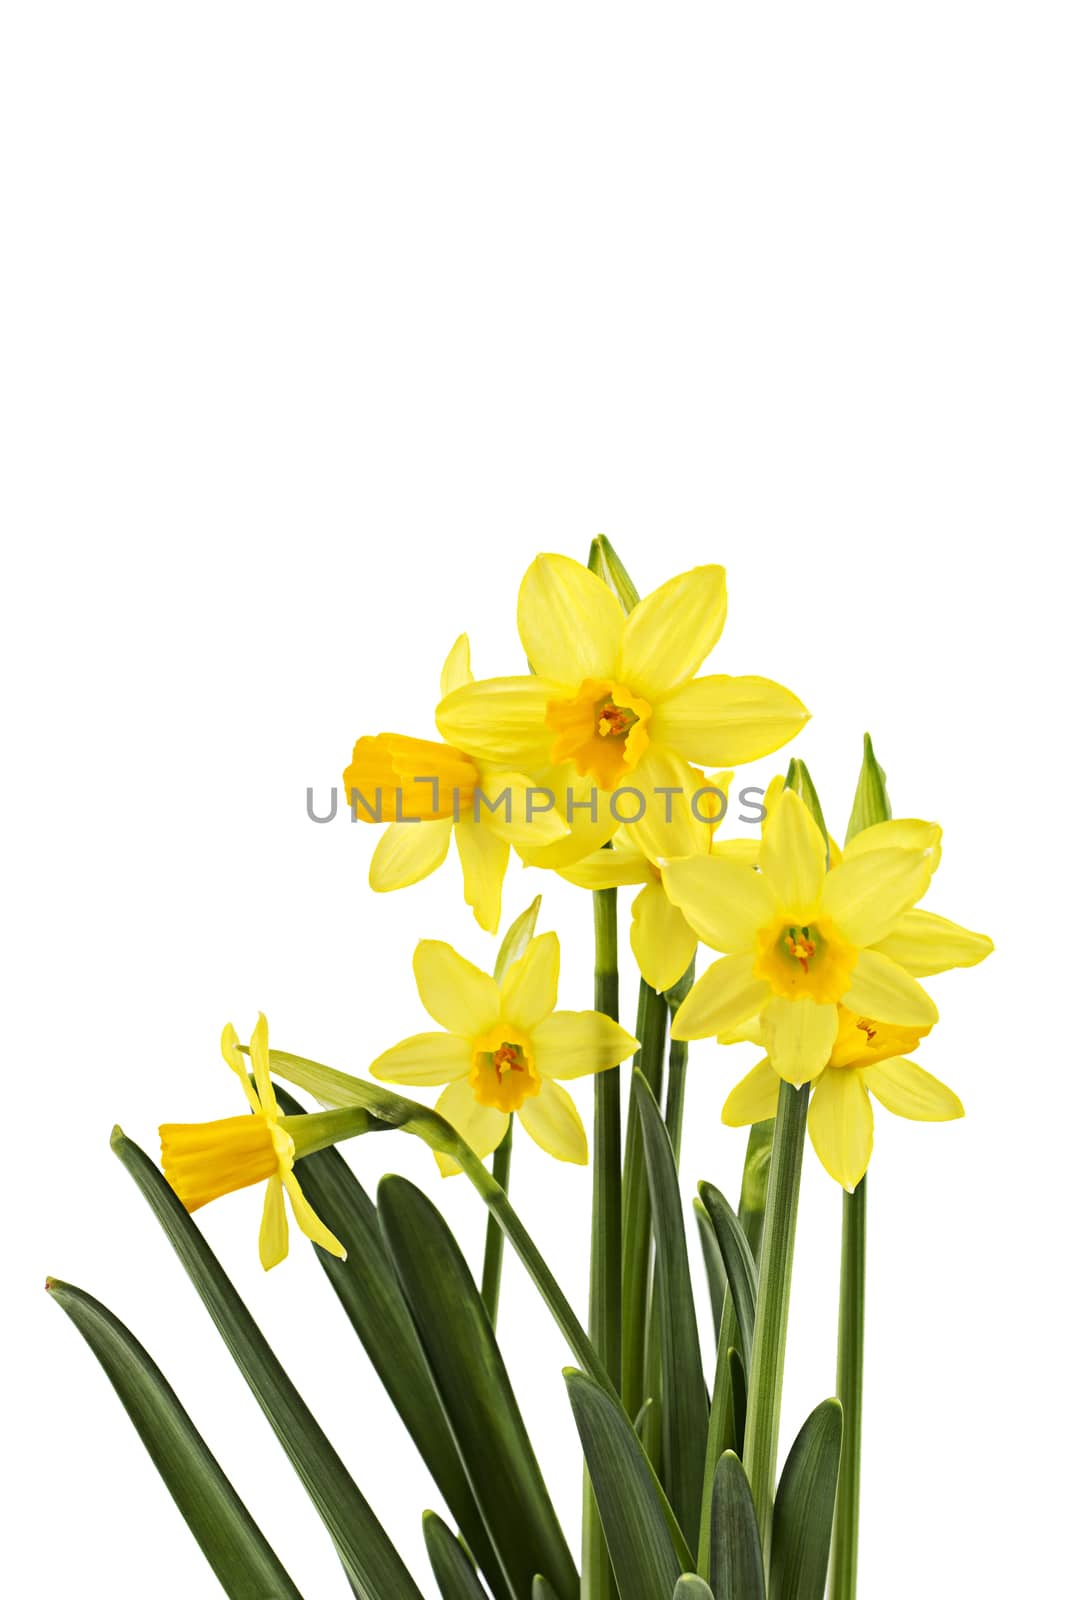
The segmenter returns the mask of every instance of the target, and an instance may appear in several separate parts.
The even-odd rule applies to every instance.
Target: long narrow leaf
[[[529,1595],[535,1574],[545,1573],[562,1600],[575,1600],[579,1585],[578,1576],[540,1472],[481,1296],[444,1218],[420,1190],[402,1177],[384,1177],[378,1191],[379,1214],[385,1241],[417,1329],[426,1360],[501,1564],[516,1595]]]
[[[555,1593],[546,1579],[539,1575],[533,1579],[532,1600],[557,1600]]]
[[[376,1208],[338,1149],[327,1149],[298,1161],[295,1170],[310,1205],[348,1249],[345,1261],[315,1246],[317,1257],[396,1410],[435,1481],[494,1594],[502,1599],[510,1594],[435,1389],[422,1348],[382,1238]],[[303,1108],[280,1086],[275,1092],[285,1115],[299,1115]]]
[[[486,1592],[479,1581],[469,1558],[451,1531],[438,1515],[428,1511],[423,1518],[423,1534],[432,1570],[443,1600],[486,1600]]]
[[[158,1366],[128,1328],[97,1300],[77,1287],[49,1278],[46,1287],[83,1336],[114,1387],[146,1449],[207,1560],[230,1600],[301,1600],[297,1590]]]
[[[131,1174],[165,1232],[328,1529],[359,1600],[421,1600],[415,1584],[369,1506],[261,1332],[180,1200],[145,1153],[116,1127],[111,1147]]]
[[[673,1594],[673,1600],[714,1600],[713,1593],[705,1581],[695,1574],[684,1574],[678,1581]]]
[[[803,1425],[786,1460],[775,1501],[770,1572],[770,1600],[823,1600],[828,1566],[842,1438],[842,1410],[837,1399],[827,1399],[817,1406]]]
[[[716,1345],[721,1333],[724,1307],[728,1284],[724,1263],[713,1225],[702,1201],[697,1197],[693,1202],[711,1305],[714,1333]]]
[[[741,1462],[733,1452],[727,1452],[720,1460],[714,1477],[711,1511],[711,1560],[710,1583],[717,1600],[765,1600],[765,1586],[759,1533],[750,1485]]]
[[[619,1403],[581,1373],[569,1368],[564,1375],[588,1470],[591,1479],[621,1600],[664,1600],[671,1595],[682,1568],[653,1475]]]
[[[713,1229],[722,1257],[737,1319],[740,1338],[740,1347],[746,1370],[750,1361],[755,1312],[757,1272],[750,1248],[736,1216],[719,1190],[713,1184],[702,1182],[698,1186],[699,1196]]]
[[[640,1117],[655,1240],[662,1382],[663,1483],[686,1539],[691,1545],[698,1539],[701,1493],[706,1445],[708,1408],[684,1230],[684,1220],[672,1145],[656,1101],[642,1073],[633,1071],[633,1095]]]

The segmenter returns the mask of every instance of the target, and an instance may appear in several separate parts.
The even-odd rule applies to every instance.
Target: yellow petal
[[[662,885],[656,882],[646,886],[634,900],[630,936],[631,946],[643,979],[658,992],[671,988],[685,973],[696,952],[698,938],[679,909],[670,902]]]
[[[259,1257],[264,1270],[269,1270],[284,1260],[288,1252],[288,1224],[284,1202],[284,1190],[280,1176],[276,1174],[268,1180],[264,1198],[264,1206],[259,1236]]]
[[[463,875],[465,901],[471,908],[479,925],[488,932],[495,933],[498,927],[502,896],[502,888],[510,853],[510,846],[484,823],[463,820],[453,826]]]
[[[452,823],[450,819],[402,823],[392,823],[387,826],[373,853],[369,874],[370,887],[377,892],[387,892],[406,887],[425,878],[438,868],[446,858],[451,839]]]
[[[938,1013],[934,1003],[913,977],[884,955],[870,950],[861,950],[851,978],[851,986],[841,1002],[850,1010],[860,1015],[903,1026],[931,1026],[937,1021]]]
[[[455,690],[473,681],[471,665],[469,636],[463,632],[457,638],[443,664],[440,681],[440,692],[442,699]]]
[[[818,826],[803,800],[790,790],[783,793],[772,815],[768,815],[764,826],[759,863],[781,913],[801,923],[808,923],[818,906],[826,876],[826,845]]]
[[[639,1043],[616,1022],[601,1013],[593,1011],[576,1012],[563,1010],[553,1012],[532,1030],[531,1039],[536,1070],[545,1079],[572,1079],[612,1068],[635,1053]]]
[[[236,1032],[232,1024],[226,1023],[221,1038],[221,1048],[224,1060],[239,1078],[248,1103],[253,1112],[260,1113],[262,1109],[257,1094],[249,1081],[246,1061],[240,1050]]]
[[[437,1101],[435,1110],[451,1124],[479,1158],[483,1158],[497,1148],[505,1133],[510,1118],[494,1107],[484,1106],[475,1099],[471,1085],[466,1078],[449,1085]],[[462,1169],[449,1157],[435,1151],[438,1167],[444,1177],[458,1173]]]
[[[675,577],[641,600],[627,618],[622,631],[618,677],[629,687],[652,702],[693,677],[721,635],[727,608],[725,571],[720,565],[701,566]]]
[[[606,584],[585,566],[564,555],[539,555],[524,575],[518,596],[518,629],[527,658],[536,674],[572,686],[585,679],[612,678],[617,661],[624,617],[621,605]]]
[[[867,1087],[890,1112],[911,1120],[938,1122],[957,1119],[965,1115],[961,1101],[949,1088],[914,1062],[896,1056],[861,1070]]]
[[[558,1160],[583,1165],[588,1162],[588,1150],[585,1132],[580,1116],[569,1094],[552,1081],[544,1081],[539,1094],[525,1101],[518,1112],[518,1117],[526,1131],[542,1149]]]
[[[750,867],[755,867],[759,861],[761,843],[759,837],[722,839],[716,836],[713,847],[714,852],[719,858],[739,862]]]
[[[612,797],[620,813],[626,819],[630,837],[652,861],[706,854],[709,840],[706,817],[715,815],[720,803],[714,794],[699,794],[709,787],[702,773],[662,744],[652,742],[625,785]],[[626,787],[638,792],[631,795],[619,792]],[[639,815],[638,793],[643,803],[643,814]]]
[[[755,1015],[730,1028],[721,1030],[716,1037],[719,1044],[726,1045],[741,1043],[751,1043],[765,1049],[761,1015]]]
[[[942,830],[939,825],[918,819],[890,819],[861,830],[846,844],[843,854],[845,859],[850,859],[859,854],[889,848],[918,849],[928,851],[932,858],[932,869],[934,873],[941,859]]]
[[[734,954],[755,948],[757,930],[771,921],[775,914],[775,903],[769,886],[765,879],[750,868],[716,853],[668,863],[663,868],[663,884],[667,894],[702,940],[713,948]]]
[[[837,1036],[838,1013],[836,1004],[818,1004],[806,997],[796,1000],[775,996],[762,1011],[762,1033],[771,1062],[779,1075],[794,1086],[810,1081],[822,1071],[830,1057]]]
[[[654,706],[654,738],[695,763],[734,766],[772,753],[797,734],[810,716],[799,700],[785,687],[765,678],[718,675],[692,680]]]
[[[553,931],[533,938],[522,956],[509,967],[501,983],[501,1019],[525,1032],[530,1032],[553,1011],[557,998],[560,964],[560,950],[558,937]]]
[[[567,829],[558,808],[542,809],[543,792],[526,777],[516,772],[499,771],[483,774],[474,796],[473,817],[514,846],[542,847],[567,837]]]
[[[260,1012],[250,1040],[249,1049],[260,1107],[269,1120],[277,1116],[277,1102],[270,1075],[268,1032],[268,1024],[264,1014]]]
[[[723,1106],[722,1121],[728,1126],[739,1127],[774,1118],[776,1114],[782,1080],[770,1064],[769,1058],[764,1058],[734,1087]]]
[[[873,944],[886,937],[900,917],[925,893],[931,879],[932,863],[930,855],[919,850],[886,849],[847,857],[827,875],[822,896],[821,913],[832,921],[847,940],[861,947]]]
[[[625,830],[619,830],[610,849],[600,848],[572,866],[558,869],[560,876],[577,886],[592,890],[658,882],[658,874],[646,857],[629,839]]]
[[[853,1191],[866,1172],[873,1149],[873,1111],[860,1073],[856,1070],[830,1069],[820,1079],[812,1097],[808,1117],[808,1128],[813,1146],[826,1171],[849,1192]]]
[[[526,771],[547,764],[554,737],[546,722],[548,703],[565,695],[567,686],[530,675],[481,680],[452,691],[437,707],[436,722],[443,739],[474,758]]]
[[[470,1072],[472,1064],[470,1044],[467,1040],[449,1033],[426,1032],[409,1037],[384,1052],[371,1063],[369,1070],[374,1077],[389,1082],[413,1085],[438,1085],[451,1082]]]
[[[451,946],[442,941],[424,940],[415,948],[413,967],[420,997],[426,1010],[441,1027],[462,1037],[474,1037],[489,1030],[499,1019],[499,991],[492,978],[459,955]]]
[[[952,968],[972,966],[983,960],[995,948],[990,938],[923,909],[914,909],[904,913],[887,936],[876,942],[876,949],[916,977],[932,975]]]
[[[715,962],[696,982],[676,1014],[671,1031],[672,1037],[682,1040],[705,1038],[736,1025],[760,1009],[771,993],[766,982],[753,976],[751,955],[727,955]]]
[[[288,1195],[298,1227],[305,1236],[330,1254],[343,1260],[347,1255],[346,1249],[321,1220],[310,1205],[293,1173],[283,1173],[281,1180]]]

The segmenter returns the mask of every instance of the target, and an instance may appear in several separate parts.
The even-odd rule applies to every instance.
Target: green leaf
[[[558,1600],[554,1591],[544,1577],[539,1575],[534,1578],[532,1593],[532,1600]]]
[[[439,1516],[432,1512],[426,1512],[423,1517],[423,1534],[432,1570],[443,1600],[486,1600],[486,1592],[479,1581],[469,1558],[457,1539]]]
[[[673,1594],[673,1600],[715,1600],[712,1591],[704,1580],[695,1574],[684,1574],[678,1581]]]
[[[742,1465],[734,1452],[727,1452],[720,1460],[714,1476],[711,1509],[711,1554],[710,1583],[717,1600],[765,1600],[765,1587],[759,1534],[750,1485]]]
[[[663,1483],[685,1538],[691,1545],[698,1537],[708,1409],[684,1229],[684,1221],[673,1148],[657,1104],[642,1073],[633,1070],[633,1093],[640,1117],[655,1237],[662,1378]]]
[[[730,1346],[728,1350],[728,1364],[732,1396],[734,1451],[742,1457],[746,1416],[747,1394],[746,1371],[741,1353],[734,1347]]]
[[[752,1125],[747,1144],[740,1199],[737,1214],[754,1259],[758,1261],[765,1215],[773,1139],[774,1118]]]
[[[564,1375],[587,1466],[592,1483],[621,1600],[654,1600],[670,1595],[683,1568],[664,1511],[662,1497],[646,1459],[620,1405],[583,1374],[568,1368]]]
[[[499,983],[511,964],[521,957],[534,935],[541,905],[542,897],[538,894],[531,903],[512,923],[501,940],[494,968],[494,980]]]
[[[535,1574],[546,1573],[562,1600],[573,1600],[579,1590],[578,1576],[540,1472],[480,1294],[443,1216],[417,1187],[401,1177],[386,1176],[378,1188],[379,1215],[384,1238],[420,1338],[425,1357],[502,1566],[515,1594],[529,1594]]]
[[[76,1326],[109,1378],[152,1460],[226,1594],[236,1600],[300,1600],[298,1592],[160,1369],[126,1326],[95,1298],[75,1287],[49,1277],[46,1288]]]
[[[740,1338],[740,1347],[746,1371],[750,1362],[757,1286],[757,1272],[750,1248],[736,1216],[720,1191],[711,1183],[701,1182],[698,1186],[699,1197],[708,1217],[721,1253],[737,1319]]]
[[[713,1225],[702,1201],[697,1198],[693,1201],[711,1306],[716,1346],[721,1331],[723,1311],[728,1286],[724,1263]]]
[[[876,759],[869,733],[864,735],[864,755],[846,835],[846,843],[850,841],[857,833],[877,823],[891,819],[892,811],[887,791],[885,774]]]
[[[359,1600],[422,1600],[411,1576],[341,1460],[267,1342],[182,1203],[144,1152],[115,1128],[111,1147],[130,1173],[160,1223],[325,1524]]]
[[[399,1415],[486,1577],[493,1594],[505,1597],[509,1591],[431,1378],[414,1325],[382,1239],[376,1208],[339,1151],[331,1149],[298,1160],[294,1169],[310,1205],[347,1249],[346,1261],[314,1246],[318,1260]],[[298,1116],[303,1108],[281,1087],[275,1088],[279,1102],[286,1116]]]
[[[599,534],[593,539],[588,562],[589,568],[606,583],[617,597],[627,613],[633,610],[639,599],[639,594],[628,573],[606,535]]]
[[[839,1401],[829,1398],[816,1407],[803,1425],[791,1449],[782,1474],[775,1503],[770,1568],[770,1600],[822,1600],[828,1567],[842,1435],[842,1413]]]

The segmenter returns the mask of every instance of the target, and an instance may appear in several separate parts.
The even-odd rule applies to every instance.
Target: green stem
[[[838,1339],[837,1392],[843,1411],[843,1432],[830,1570],[829,1600],[855,1600],[857,1583],[864,1336],[866,1238],[866,1178],[862,1179],[853,1194],[843,1193],[843,1205]]]
[[[627,1413],[634,1418],[647,1397],[644,1391],[647,1328],[650,1309],[649,1283],[651,1250],[651,1210],[639,1116],[631,1094],[627,1123],[622,1212],[622,1327],[621,1398]],[[656,1100],[661,1100],[667,1016],[667,999],[641,980],[635,1033],[641,1045],[633,1063],[644,1075]]]
[[[486,1229],[481,1293],[490,1322],[495,1329],[497,1323],[504,1244],[504,1236],[498,1223],[490,1212]],[[507,1130],[493,1157],[492,1176],[504,1194],[508,1191],[513,1141],[513,1117],[508,1120]]]
[[[745,1431],[744,1462],[750,1480],[765,1560],[768,1564],[776,1473],[782,1385],[792,1269],[809,1090],[806,1084],[796,1088],[782,1081],[774,1132],[761,1254]]]
[[[595,1075],[594,1100],[592,1229],[590,1263],[589,1336],[612,1384],[617,1390],[620,1382],[622,1304],[622,1244],[621,1095],[619,1067]],[[593,893],[594,933],[594,1009],[618,1021],[617,889],[611,888]],[[612,1600],[616,1588],[591,1482],[586,1471],[583,1481],[582,1549],[582,1600]]]
[[[675,1040],[671,1035],[668,1064],[666,1104],[664,1119],[674,1151],[675,1161],[680,1164],[681,1144],[688,1059],[688,1041]],[[666,994],[671,1026],[677,1010],[691,989],[694,978],[695,960],[695,955],[682,977]]]

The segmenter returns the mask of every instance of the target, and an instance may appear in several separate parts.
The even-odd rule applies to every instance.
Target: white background
[[[1043,1591],[1058,1521],[1060,1316],[1055,1287],[1062,1164],[1061,580],[1064,321],[1062,10],[1054,5],[722,6],[207,5],[10,5],[0,46],[3,149],[4,746],[5,1236],[15,1342],[4,1369],[9,1572],[20,1595],[207,1596],[215,1585],[92,1357],[42,1288],[46,1271],[87,1287],[133,1326],[175,1385],[309,1600],[348,1593],[322,1528],[186,1280],[106,1142],[113,1120],[152,1149],[156,1122],[237,1112],[217,1033],[267,1010],[275,1043],[352,1070],[423,1023],[408,962],[418,936],[445,936],[487,967],[494,947],[463,908],[455,862],[422,888],[375,899],[365,883],[373,830],[306,820],[306,785],[326,794],[360,732],[431,734],[437,669],[455,634],[470,629],[478,674],[522,670],[513,606],[520,573],[539,549],[584,556],[591,534],[609,532],[642,590],[708,559],[728,567],[732,611],[713,667],[785,680],[815,712],[800,742],[835,829],[844,829],[865,728],[873,730],[897,812],[940,819],[947,848],[929,906],[995,935],[999,952],[981,968],[931,982],[943,1019],[921,1058],[965,1097],[966,1122],[927,1128],[879,1116],[872,1174],[862,1584],[863,1600]],[[438,1501],[307,1247],[267,1278],[255,1259],[260,1194],[247,1191],[203,1213],[205,1231],[419,1578],[426,1578],[417,1514]],[[838,1192],[810,1155],[804,1181],[783,1438],[833,1385]],[[577,1534],[578,1454],[558,1374],[568,1352],[509,1257],[501,1329],[527,1419],[570,1533]],[[577,1304],[584,1304],[589,1173],[551,1163],[522,1136],[515,1152],[515,1201]],[[736,1189],[744,1137],[719,1125],[720,1102],[751,1054],[695,1047],[682,1176]],[[580,890],[517,870],[506,886],[505,921],[539,889],[564,945],[563,1004],[590,1003],[590,909]],[[364,1183],[393,1167],[423,1183],[476,1254],[484,1217],[461,1179],[442,1185],[426,1151],[397,1135],[351,1148]]]

